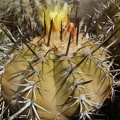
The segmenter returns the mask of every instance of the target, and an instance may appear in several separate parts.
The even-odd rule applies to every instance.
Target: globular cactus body
[[[104,101],[111,95],[112,91],[113,77],[109,70],[110,66],[107,60],[108,55],[106,49],[105,49],[91,38],[87,39],[84,34],[80,33],[75,26],[71,23],[69,23],[69,14],[71,7],[65,8],[63,6],[67,4],[61,4],[51,1],[62,11],[67,12],[66,16],[59,21],[54,18],[60,17],[56,13],[56,17],[50,16],[46,21],[44,13],[48,15],[53,11],[49,8],[39,9],[37,11],[41,13],[40,9],[44,12],[40,16],[41,23],[46,31],[44,31],[43,37],[37,36],[32,41],[28,43],[27,38],[21,37],[17,45],[22,48],[18,50],[14,50],[16,44],[12,46],[8,53],[9,58],[4,61],[5,71],[2,75],[1,78],[2,96],[8,105],[10,112],[9,120],[17,118],[35,119],[58,120],[67,120],[75,115],[79,115],[79,119],[83,118],[90,116],[87,114],[94,112],[101,107]],[[46,9],[50,11],[45,12]],[[61,23],[66,23],[65,25]]]
[[[112,78],[109,74],[107,70],[107,65],[105,64],[102,65],[102,61],[106,59],[106,52],[102,49],[97,50],[94,55],[90,55],[91,51],[98,47],[90,41],[84,41],[84,39],[81,39],[82,43],[77,46],[75,42],[71,43],[72,49],[71,47],[67,55],[64,55],[67,45],[66,47],[68,41],[63,39],[63,42],[59,41],[61,45],[58,44],[58,46],[55,44],[54,39],[51,38],[51,43],[50,47],[44,46],[43,42],[41,47],[37,46],[32,43],[28,45],[35,53],[35,54],[26,46],[19,52],[12,52],[13,56],[14,56],[10,62],[6,62],[6,70],[3,76],[1,81],[2,89],[2,94],[4,98],[10,105],[10,109],[14,109],[14,104],[20,110],[27,98],[39,105],[36,111],[32,108],[34,112],[38,112],[39,116],[46,119],[55,119],[56,116],[62,114],[67,117],[70,117],[77,110],[80,104],[81,113],[92,108],[101,106],[105,99],[110,95],[112,82]],[[22,99],[23,103],[18,103]],[[81,65],[75,66],[80,63],[81,60]],[[97,58],[101,56],[101,60]],[[57,46],[52,46],[53,43]],[[26,109],[31,109],[30,106]]]

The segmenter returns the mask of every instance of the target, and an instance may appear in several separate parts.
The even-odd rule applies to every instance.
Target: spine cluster
[[[1,119],[6,120],[22,119],[39,120],[65,120],[72,119],[77,116],[78,120],[92,119],[91,116],[93,113],[97,115],[99,110],[105,102],[105,100],[112,97],[113,93],[114,86],[117,85],[116,79],[116,75],[118,71],[113,69],[114,57],[109,54],[108,46],[104,46],[118,33],[119,29],[114,30],[106,36],[104,40],[97,36],[89,35],[88,31],[89,27],[85,32],[80,32],[85,30],[81,26],[82,22],[75,16],[76,20],[74,24],[70,20],[70,12],[73,6],[70,6],[66,3],[61,2],[52,0],[51,3],[46,3],[46,5],[41,4],[39,1],[35,0],[30,1],[26,0],[18,1],[13,1],[11,0],[5,13],[3,17],[0,17],[1,22],[0,25],[1,28],[0,33],[0,39],[2,39],[0,50],[1,54],[1,62],[0,83],[1,87],[0,106]],[[4,10],[6,7],[7,2],[4,3],[5,8],[0,8]],[[102,33],[97,33],[100,35]],[[11,4],[14,3],[14,6]]]

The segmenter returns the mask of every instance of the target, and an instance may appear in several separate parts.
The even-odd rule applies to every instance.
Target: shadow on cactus
[[[76,22],[76,24],[70,22],[69,16],[72,6],[68,6],[67,3],[56,2],[52,1],[50,4],[46,4],[46,6],[38,6],[39,20],[43,29],[40,36],[36,36],[32,41],[25,37],[22,33],[20,29],[18,29],[21,35],[12,46],[8,53],[8,59],[4,60],[4,67],[5,71],[1,76],[1,95],[3,100],[5,101],[6,109],[9,108],[9,114],[3,112],[3,114],[7,114],[7,118],[3,118],[8,120],[19,119],[30,119],[61,120],[65,120],[72,119],[72,117],[78,116],[78,119],[91,119],[90,115],[99,111],[100,107],[101,107],[106,99],[111,97],[112,93],[112,88],[114,81],[114,77],[111,73],[110,69],[113,63],[107,60],[111,57],[108,54],[106,49],[102,47],[117,31],[117,30],[111,35],[102,42],[104,43],[95,42],[94,38],[91,37],[87,38],[85,33],[80,33],[79,26],[79,21]]]

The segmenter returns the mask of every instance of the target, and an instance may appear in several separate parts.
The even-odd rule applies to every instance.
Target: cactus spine
[[[80,119],[90,118],[90,114],[97,111],[102,105],[105,100],[110,97],[112,91],[112,87],[114,80],[112,75],[110,72],[111,62],[108,61],[109,56],[106,49],[102,47],[104,43],[95,42],[92,37],[87,38],[84,33],[79,33],[79,21],[75,25],[72,23],[70,23],[69,17],[71,6],[69,6],[65,3],[50,1],[52,2],[44,7],[40,7],[38,4],[37,8],[41,25],[43,27],[43,31],[40,36],[37,36],[30,40],[23,34],[19,28],[18,29],[20,36],[15,42],[9,50],[8,53],[9,58],[2,63],[4,63],[5,71],[1,76],[2,97],[8,106],[10,113],[7,119],[12,120],[16,118],[36,119],[57,120],[65,120],[69,119],[74,116],[78,115]],[[106,38],[105,42],[109,40]]]

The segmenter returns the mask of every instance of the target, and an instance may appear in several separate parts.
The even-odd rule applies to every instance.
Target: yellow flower
[[[72,6],[71,4],[69,7],[67,3],[59,3],[61,2],[51,0],[51,2],[49,5],[47,2],[46,6],[39,6],[38,9],[39,17],[42,27],[46,27],[46,33],[49,33],[50,29],[51,21],[52,23],[52,32],[60,31],[61,27],[61,22],[62,24],[62,28],[67,27],[69,23],[69,18],[70,20],[69,16]]]

